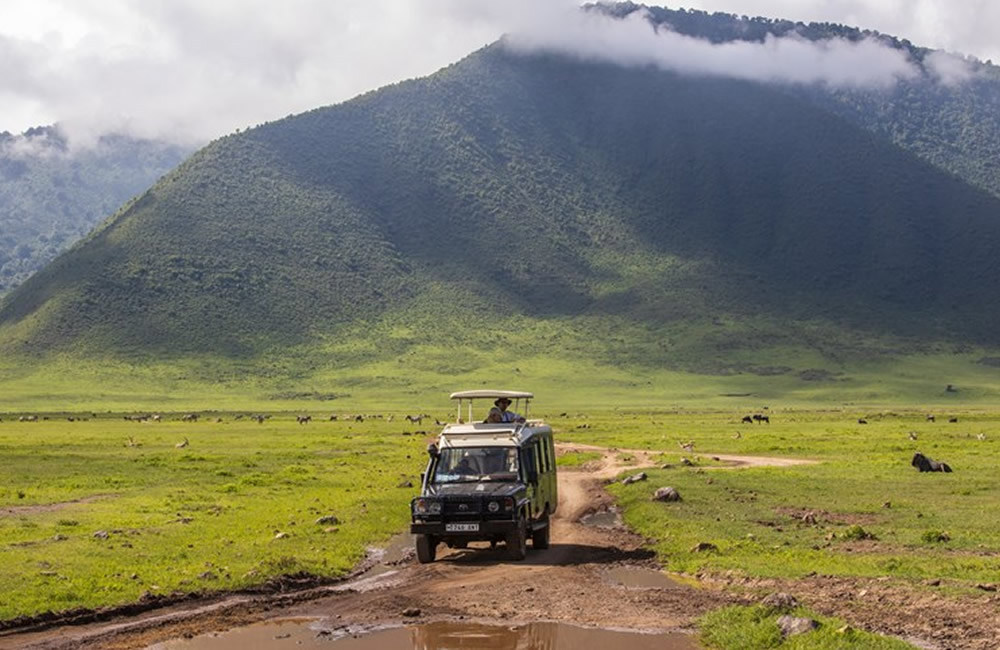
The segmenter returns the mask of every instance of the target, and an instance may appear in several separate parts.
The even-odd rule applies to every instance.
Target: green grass
[[[627,448],[666,450],[658,459],[673,463],[671,469],[647,469],[648,482],[608,487],[623,505],[625,522],[651,541],[668,569],[684,573],[734,571],[742,575],[793,578],[813,573],[865,577],[890,576],[913,583],[930,578],[948,579],[959,589],[994,580],[1000,569],[1000,513],[992,506],[1000,489],[1000,478],[993,469],[1000,442],[1000,415],[994,412],[961,412],[958,423],[948,423],[941,412],[936,423],[926,422],[924,411],[846,411],[809,412],[771,409],[772,425],[740,425],[740,413],[629,413],[588,417],[589,429],[560,431],[556,439]],[[783,456],[815,459],[817,465],[713,470],[712,453]],[[948,463],[956,470],[950,474],[921,474],[908,464],[917,450]],[[674,486],[684,498],[681,503],[655,503],[649,498],[657,486]],[[676,442],[694,440],[693,468],[675,464],[683,453]],[[719,552],[707,553],[692,550],[700,541],[713,543]],[[866,426],[856,423],[861,414],[870,422]],[[816,522],[802,521],[812,511]]]
[[[578,468],[582,467],[588,463],[599,460],[603,455],[599,452],[579,452],[575,451],[557,455],[557,466],[561,468]]]
[[[818,628],[810,632],[783,638],[776,622],[780,615],[762,606],[743,607],[731,606],[710,612],[699,620],[700,639],[709,648],[721,650],[764,650],[775,648],[790,650],[906,650],[914,647],[904,642],[853,629],[840,620],[818,616],[801,607],[789,613],[794,616],[812,618],[821,624]]]
[[[425,458],[423,436],[401,436],[405,427],[376,420],[363,423],[318,421],[300,426],[287,414],[259,424],[225,414],[221,423],[209,416],[194,424],[171,420],[140,425],[109,414],[83,423],[54,418],[36,423],[0,422],[0,454],[4,459],[4,480],[0,490],[0,583],[5,586],[0,605],[0,619],[46,611],[120,604],[137,600],[145,592],[160,594],[245,587],[278,575],[302,572],[331,577],[344,575],[362,558],[366,547],[404,529],[409,519],[406,505],[416,489],[398,486],[408,480],[416,484]],[[315,519],[332,514],[340,520],[337,525],[317,525]],[[190,444],[185,449],[174,446],[186,438]],[[50,509],[31,507],[60,504]]]
[[[179,422],[180,412],[165,414],[162,423],[135,423],[106,412],[41,413],[43,420],[27,424],[4,414],[0,434],[5,479],[0,488],[0,584],[5,584],[0,619],[49,611],[135,602],[142,594],[241,588],[281,574],[304,572],[330,577],[343,575],[361,559],[367,546],[380,543],[408,525],[407,504],[416,488],[398,487],[423,471],[427,436],[401,418],[403,413],[429,412],[444,420],[450,416],[445,408],[350,408],[336,400],[310,410],[315,422],[297,426],[292,413],[279,414],[260,425],[227,413],[204,413],[197,423]],[[668,570],[688,574],[700,572],[793,579],[810,574],[890,578],[922,590],[923,579],[942,579],[942,593],[972,593],[976,584],[994,581],[1000,572],[1000,516],[995,507],[1000,478],[994,470],[1000,435],[1000,412],[980,410],[938,411],[938,422],[927,422],[923,410],[795,410],[771,406],[771,425],[743,425],[738,420],[749,410],[711,411],[574,409],[548,417],[559,441],[612,446],[628,457],[631,449],[651,450],[655,463],[644,483],[608,486],[623,508],[626,523],[646,538]],[[718,453],[799,457],[819,461],[812,466],[729,469],[711,456]],[[916,449],[953,465],[953,474],[919,474],[908,462]],[[328,421],[329,414],[381,413],[395,412],[395,420]],[[683,502],[652,503],[651,492],[666,484],[679,489]],[[560,457],[562,467],[579,466],[595,458],[593,452],[573,452]],[[329,513],[341,521],[332,527],[313,523]],[[715,544],[716,552],[694,552],[700,541]],[[694,442],[694,453],[680,449],[678,442]],[[815,514],[816,524],[801,520],[807,511]],[[689,468],[678,463],[682,455],[695,461]]]

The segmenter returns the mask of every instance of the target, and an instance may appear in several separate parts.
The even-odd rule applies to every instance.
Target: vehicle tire
[[[518,561],[525,559],[527,552],[527,521],[521,516],[514,531],[509,534],[506,539],[507,553],[509,558],[513,560]]]
[[[544,525],[532,531],[532,548],[538,550],[548,549],[550,544],[550,538],[551,522],[547,514],[546,514],[543,520],[544,521]]]
[[[417,558],[420,563],[430,563],[434,562],[436,555],[437,540],[433,536],[421,534],[417,534],[415,543]]]

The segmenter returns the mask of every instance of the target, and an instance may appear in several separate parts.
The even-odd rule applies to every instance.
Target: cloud
[[[688,74],[723,76],[765,82],[817,83],[840,87],[883,87],[918,74],[918,70],[905,53],[872,39],[853,42],[841,38],[815,42],[794,36],[768,38],[763,42],[734,42],[718,44],[682,35],[665,28],[653,29],[644,11],[636,11],[624,19],[613,19],[599,12],[578,12],[567,14],[558,31],[536,25],[525,25],[506,39],[507,46],[518,52],[550,52],[573,56],[586,60],[603,61],[636,66],[651,65],[667,70]]]
[[[662,30],[655,32],[637,16],[617,22],[579,10],[580,0],[287,0],[279,6],[268,0],[5,0],[5,19],[0,28],[0,101],[5,108],[0,130],[20,131],[30,126],[59,122],[77,145],[111,131],[192,144],[287,115],[347,100],[361,93],[403,79],[426,75],[509,33],[513,48],[561,52],[586,59],[655,66],[694,74],[729,75],[758,80],[860,86],[882,85],[913,74],[915,69],[900,53],[873,41],[812,43],[793,38],[771,39],[765,42],[715,45]],[[822,0],[811,5],[873,15],[874,0]],[[772,15],[800,18],[791,12],[801,0],[756,0],[774,7]],[[922,20],[962,13],[930,12],[944,0],[916,0]]]
[[[976,67],[969,61],[957,55],[941,51],[934,51],[927,55],[924,60],[925,66],[934,79],[947,86],[954,86],[969,81],[977,74]]]

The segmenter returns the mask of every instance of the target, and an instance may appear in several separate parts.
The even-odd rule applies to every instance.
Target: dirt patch
[[[877,523],[883,519],[878,514],[870,513],[833,513],[820,509],[813,509],[789,507],[780,507],[775,509],[776,513],[782,517],[789,518],[799,523],[808,524],[869,525]]]
[[[19,506],[8,506],[0,507],[0,517],[30,515],[58,511],[71,506],[79,504],[85,504],[108,498],[113,498],[115,495],[107,494],[98,494],[67,501],[46,504],[42,504]]]
[[[609,583],[609,575],[616,571],[648,576],[661,569],[643,539],[620,526],[585,526],[580,519],[614,509],[613,500],[603,488],[606,481],[653,464],[657,452],[573,445],[566,448],[600,451],[603,459],[589,472],[560,472],[560,506],[553,520],[552,545],[545,551],[530,551],[525,562],[507,561],[504,549],[476,543],[463,550],[441,549],[441,558],[433,564],[416,564],[400,540],[386,556],[371,555],[368,563],[374,570],[358,573],[350,580],[330,585],[270,585],[270,589],[288,589],[291,593],[221,594],[108,622],[52,629],[41,632],[0,634],[0,649],[132,648],[263,623],[276,618],[322,620],[336,627],[355,630],[433,623],[486,623],[514,627],[544,621],[596,628],[610,627],[661,632],[692,632],[697,617],[727,604],[752,604],[773,591],[791,592],[805,605],[823,614],[843,618],[855,627],[918,641],[925,648],[995,649],[1000,630],[1000,597],[995,591],[956,596],[956,590],[895,581],[813,576],[798,580],[772,580],[741,577],[733,573],[698,575],[698,588],[679,583],[645,589]],[[719,456],[746,466],[787,466],[812,461],[740,456]],[[804,508],[787,508],[777,513],[786,518],[807,513]]]

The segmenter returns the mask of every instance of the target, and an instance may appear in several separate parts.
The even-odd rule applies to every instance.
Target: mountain
[[[56,127],[35,127],[19,135],[0,132],[0,295],[10,290],[85,235],[101,220],[112,214],[127,200],[148,188],[157,178],[176,165],[190,152],[187,148],[165,143],[120,136],[104,136],[92,147],[71,151],[65,138]]]
[[[467,373],[495,353],[525,366],[565,367],[568,378],[583,368],[620,368],[636,376],[657,367],[709,374],[748,374],[802,381],[838,378],[849,364],[940,350],[978,350],[1000,345],[996,331],[1000,198],[986,186],[899,143],[803,89],[510,52],[501,42],[427,78],[400,83],[354,99],[219,139],[202,149],[8,296],[0,307],[0,351],[14,359],[66,354],[164,362],[212,358],[303,381],[323,370],[335,385],[363,365],[384,384],[406,386],[412,376],[451,378]]]
[[[815,42],[831,39],[842,39],[852,42],[870,39],[903,52],[920,67],[922,75],[901,79],[890,88],[873,90],[864,88],[836,87],[820,84],[790,86],[786,89],[887,139],[941,168],[1000,197],[1000,166],[995,157],[1000,144],[1000,68],[988,62],[920,47],[906,40],[874,31],[830,23],[807,23],[763,17],[740,17],[730,14],[646,6],[627,2],[610,5],[596,5],[592,9],[622,18],[641,11],[656,27],[716,43],[762,42],[769,37],[793,37]]]

